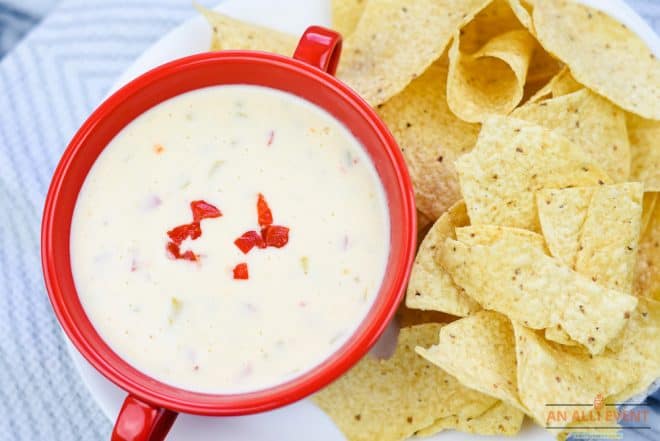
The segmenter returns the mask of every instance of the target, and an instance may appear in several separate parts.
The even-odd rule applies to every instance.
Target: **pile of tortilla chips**
[[[569,432],[591,431],[611,435],[618,421],[608,419],[601,405],[621,402],[646,391],[660,376],[660,107],[660,61],[634,33],[605,14],[567,0],[333,0],[333,26],[344,34],[344,50],[337,75],[374,107],[395,136],[406,159],[415,189],[420,231],[424,231],[406,297],[397,317],[402,327],[394,356],[386,360],[369,356],[314,398],[318,405],[330,415],[349,440],[393,441],[450,430],[481,434],[517,434],[525,416],[563,438]],[[203,10],[213,29],[212,49],[256,49],[291,55],[297,38]],[[570,404],[594,403],[595,421],[584,421]]]

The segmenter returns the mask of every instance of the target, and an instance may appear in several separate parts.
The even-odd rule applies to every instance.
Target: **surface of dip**
[[[389,250],[389,220],[385,195],[373,165],[352,133],[325,111],[290,94],[255,86],[235,85],[201,89],[172,98],[147,111],[122,130],[96,160],[78,196],[71,228],[71,261],[76,288],[87,315],[106,343],[128,362],[151,377],[184,389],[212,393],[228,393],[256,390],[279,384],[314,367],[345,343],[367,313],[381,285]],[[261,232],[256,205],[260,193],[270,208],[274,225],[288,228],[288,242],[282,246],[255,247],[244,254],[234,242],[247,231]],[[200,236],[181,239],[175,248],[192,259],[174,257],[168,230],[194,222],[190,205],[198,200],[217,208],[223,215],[199,221]],[[234,279],[234,268],[245,262],[249,278]]]

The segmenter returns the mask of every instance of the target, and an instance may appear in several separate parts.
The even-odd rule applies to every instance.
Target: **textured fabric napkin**
[[[39,243],[40,216],[50,177],[66,144],[80,124],[103,98],[118,75],[146,48],[176,25],[195,14],[189,0],[64,0],[19,44],[0,61],[0,441],[79,440],[107,440],[112,426],[102,414],[79,379],[66,350],[65,343],[45,293],[40,266]],[[660,33],[660,0],[630,0],[631,5]],[[626,440],[660,440],[660,432],[641,431],[638,435],[631,432],[624,433]],[[655,400],[656,417],[651,423],[657,430],[660,424]],[[1,21],[0,36],[11,25]],[[10,1],[18,8],[30,2]],[[207,0],[200,3],[211,5],[219,1]]]

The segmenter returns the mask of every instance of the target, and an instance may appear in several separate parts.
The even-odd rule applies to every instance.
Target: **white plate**
[[[328,418],[307,399],[287,407],[257,415],[226,418],[202,417],[191,415],[180,415],[168,437],[168,441],[335,441],[343,441],[344,437]],[[227,0],[216,9],[234,17],[295,34],[301,34],[306,27],[312,24],[329,25],[330,18],[329,0]],[[127,82],[155,66],[180,57],[206,51],[210,40],[210,31],[202,17],[196,17],[175,28],[143,53],[122,75],[113,86],[112,92]],[[107,380],[91,367],[70,344],[69,351],[84,383],[106,416],[114,422],[126,393]],[[621,0],[583,0],[588,4],[603,10],[618,19],[640,35],[660,57],[660,40],[647,23]],[[512,438],[475,436],[451,431],[426,439],[430,441],[465,440],[511,441]],[[527,424],[515,440],[540,441],[553,440],[552,436],[539,427]],[[385,336],[390,344],[394,334],[390,332]]]

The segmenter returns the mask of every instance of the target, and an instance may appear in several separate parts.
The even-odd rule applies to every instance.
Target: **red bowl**
[[[205,415],[238,415],[264,411],[296,401],[322,388],[354,365],[378,339],[396,310],[405,289],[414,255],[416,227],[413,191],[403,158],[393,137],[369,105],[347,86],[333,77],[341,48],[341,37],[332,31],[312,26],[304,34],[293,58],[252,51],[226,51],[200,54],[180,59],[158,67],[134,80],[107,99],[85,122],[70,142],[54,174],[45,205],[42,226],[42,263],[47,290],[54,310],[67,335],[82,355],[104,376],[129,393],[116,424],[113,440],[163,440],[177,412]],[[386,193],[390,218],[390,252],[382,285],[371,309],[359,327],[347,342],[320,365],[292,380],[266,390],[232,395],[206,394],[179,389],[144,375],[116,354],[99,336],[80,303],[72,275],[69,246],[71,221],[78,194],[89,170],[106,145],[129,123],[148,109],[167,99],[195,89],[222,84],[247,84],[265,86],[295,94],[323,108],[344,124],[361,142],[374,164]]]

